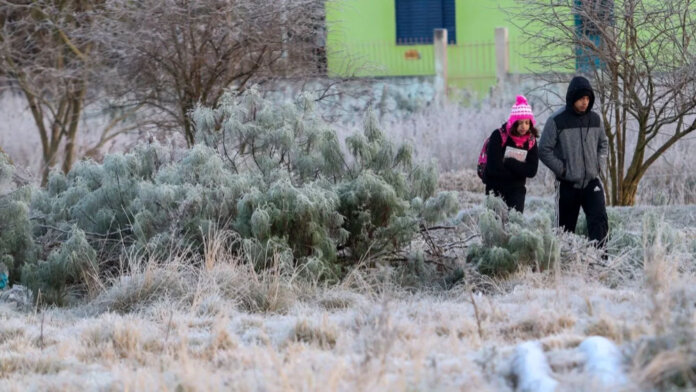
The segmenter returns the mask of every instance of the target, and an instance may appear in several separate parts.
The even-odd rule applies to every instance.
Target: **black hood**
[[[579,76],[575,76],[571,81],[568,87],[566,98],[566,102],[567,108],[575,112],[573,108],[574,103],[579,99],[584,96],[589,96],[590,99],[588,108],[586,112],[588,112],[592,109],[595,100],[595,96],[591,85],[589,81],[585,77]]]

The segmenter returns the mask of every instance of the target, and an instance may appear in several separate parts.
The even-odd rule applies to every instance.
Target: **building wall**
[[[329,74],[333,76],[409,76],[434,74],[433,45],[396,45],[395,0],[330,0],[327,4],[327,57]],[[496,82],[495,27],[508,27],[510,43],[510,70],[514,73],[526,73],[531,63],[520,54],[529,52],[521,41],[521,34],[509,21],[504,9],[513,5],[515,0],[455,0],[457,44],[448,46],[448,78],[451,85],[485,91]]]

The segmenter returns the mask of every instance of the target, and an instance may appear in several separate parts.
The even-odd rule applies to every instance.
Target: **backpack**
[[[478,177],[482,180],[485,185],[486,182],[485,175],[487,160],[487,151],[488,145],[490,138],[490,136],[485,139],[478,160],[477,169],[477,173]],[[507,132],[501,132],[502,128],[495,131],[500,132],[501,137],[502,141],[502,145],[504,146],[507,140],[508,136]]]

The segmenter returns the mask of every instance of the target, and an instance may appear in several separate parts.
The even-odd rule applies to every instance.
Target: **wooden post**
[[[434,51],[434,57],[435,79],[434,83],[435,91],[435,100],[437,104],[443,104],[446,102],[447,86],[447,46],[448,36],[447,29],[434,29],[434,37],[433,41]]]
[[[499,85],[503,84],[507,78],[507,75],[509,71],[509,48],[508,29],[504,27],[497,27],[495,30],[495,42],[496,64],[496,71],[497,81]]]

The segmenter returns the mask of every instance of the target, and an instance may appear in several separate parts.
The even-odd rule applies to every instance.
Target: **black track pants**
[[[574,188],[572,183],[566,182],[557,182],[556,202],[558,226],[569,232],[574,232],[576,227],[580,207],[582,207],[587,219],[589,239],[596,241],[597,246],[604,247],[606,242],[606,238],[608,233],[608,219],[605,205],[604,190],[599,178],[591,181],[584,189]]]
[[[486,185],[486,194],[492,193],[504,200],[508,208],[513,208],[522,213],[524,209],[526,190],[524,186],[520,187],[502,188],[497,187],[493,187]]]

